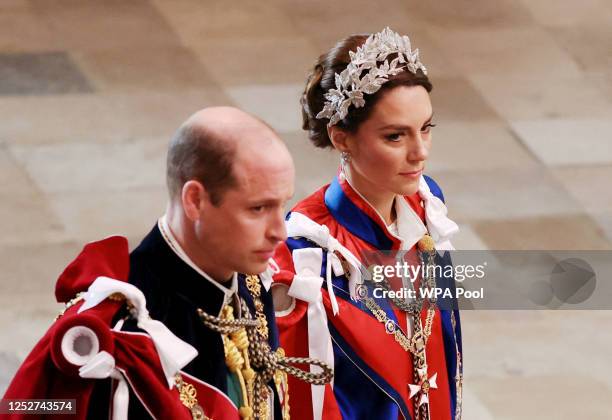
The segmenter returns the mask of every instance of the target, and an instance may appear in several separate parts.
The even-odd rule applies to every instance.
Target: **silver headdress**
[[[379,33],[370,35],[362,46],[358,47],[356,52],[349,51],[351,61],[340,74],[335,74],[336,89],[330,89],[324,96],[326,100],[323,110],[316,115],[316,119],[329,118],[328,128],[334,125],[347,116],[351,104],[358,108],[365,106],[364,94],[372,94],[378,91],[384,83],[388,81],[389,76],[398,74],[407,69],[414,74],[420,69],[427,75],[426,67],[420,62],[418,49],[412,50],[410,39],[406,36],[402,36],[387,27]],[[390,63],[386,58],[393,53],[398,55]],[[362,78],[361,75],[363,71],[367,71]]]

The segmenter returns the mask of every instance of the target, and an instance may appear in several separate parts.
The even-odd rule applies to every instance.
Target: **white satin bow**
[[[333,289],[332,280],[332,270],[335,275],[340,275],[345,273],[335,252],[337,252],[345,259],[349,266],[349,272],[347,276],[349,283],[349,292],[352,299],[357,301],[356,286],[362,282],[361,266],[359,261],[351,252],[338,242],[329,232],[328,226],[320,225],[299,212],[292,212],[289,219],[286,224],[288,237],[303,237],[315,243],[327,251],[326,276],[326,282],[334,316],[338,314],[339,308]]]
[[[106,277],[99,276],[92,284],[84,296],[84,302],[77,312],[80,313],[94,307],[103,301],[109,296],[115,293],[121,293],[133,305],[137,319],[137,326],[147,332],[154,344],[160,359],[161,363],[169,388],[173,387],[175,374],[197,356],[198,352],[194,347],[178,338],[161,322],[151,319],[148,312],[144,295],[140,290],[131,284]]]
[[[423,176],[421,175],[418,192],[424,204],[427,227],[432,238],[436,244],[438,249],[443,249],[438,244],[448,241],[450,237],[459,231],[458,225],[453,221],[447,217],[448,210],[445,204],[437,197],[432,194],[428,185]]]

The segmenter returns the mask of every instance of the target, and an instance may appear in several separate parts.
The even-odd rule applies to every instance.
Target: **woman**
[[[409,39],[387,29],[371,36],[353,35],[341,41],[318,61],[308,79],[302,99],[304,127],[315,147],[334,147],[341,154],[341,170],[334,180],[297,204],[287,216],[288,240],[277,249],[275,259],[281,269],[274,277],[273,291],[281,342],[288,356],[308,356],[324,360],[334,368],[334,383],[323,387],[290,381],[290,402],[292,413],[302,419],[456,419],[460,417],[461,365],[461,344],[458,312],[425,305],[428,301],[391,299],[372,296],[373,286],[361,268],[373,261],[366,261],[369,250],[412,250],[407,258],[431,258],[435,253],[426,240],[432,238],[437,250],[452,249],[449,239],[459,228],[447,218],[441,190],[432,179],[422,174],[430,149],[433,112],[429,94],[432,87],[417,50],[412,50]],[[379,284],[394,289],[412,284],[405,279],[394,278]],[[431,278],[416,276],[416,284],[432,287]]]

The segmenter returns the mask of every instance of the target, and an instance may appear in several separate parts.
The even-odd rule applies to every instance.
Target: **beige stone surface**
[[[294,131],[301,126],[302,122],[300,103],[300,98],[304,87],[300,84],[282,84],[270,86],[264,85],[250,85],[232,86],[227,89],[227,93],[237,106],[260,117],[278,131],[283,132],[290,132]]]
[[[553,119],[600,118],[608,121],[612,115],[612,95],[608,95],[602,87],[607,85],[600,75],[582,75],[575,77],[555,76],[547,75],[545,83],[540,74],[532,72],[526,74],[505,76],[501,82],[499,75],[495,73],[473,73],[468,76],[475,89],[496,112],[505,119],[512,120]]]
[[[157,170],[165,166],[165,155],[168,139],[151,138],[131,142],[106,144],[96,143],[59,143],[50,145],[30,146],[14,146],[10,148],[13,154],[39,188],[47,194],[70,192],[102,193],[106,191],[127,191],[153,187],[163,188],[165,184],[165,172]]]
[[[485,0],[445,0],[437,1],[433,4],[424,3],[417,0],[407,0],[407,8],[431,24],[441,28],[466,27],[474,27],[497,28],[506,26],[513,27],[529,24],[533,19],[529,11],[519,2],[511,0],[500,0],[493,2]]]
[[[533,167],[500,168],[488,170],[471,170],[435,172],[429,174],[443,187],[450,216],[461,221],[498,220],[502,221],[541,216],[554,215],[574,214],[583,211],[580,205],[548,171],[539,166]]]
[[[45,195],[30,177],[25,169],[19,165],[14,156],[4,147],[0,147],[0,177],[3,181],[0,185],[0,229],[0,245],[28,243],[33,244],[41,241],[54,243],[63,238],[65,233],[62,223],[55,215],[50,207]]]
[[[481,237],[480,237],[470,225],[466,223],[462,223],[459,232],[453,238],[452,243],[455,248],[460,251],[463,250],[486,250],[490,248],[483,241]]]
[[[581,68],[587,71],[597,71],[608,72],[612,63],[612,54],[610,54],[611,49],[609,40],[612,36],[612,11],[609,11],[607,21],[600,22],[596,19],[576,25],[551,29],[552,33],[566,51],[570,53],[581,66]]]
[[[323,0],[317,0],[305,2],[298,0],[278,0],[278,4],[289,18],[291,22],[297,30],[311,38],[316,48],[322,52],[332,47],[335,43],[349,35],[378,31],[387,25],[397,31],[410,31],[413,35],[415,46],[419,45],[420,35],[416,32],[425,33],[421,30],[424,23],[421,17],[410,9],[406,7],[406,3],[400,0],[384,0],[377,2],[362,0],[347,2],[343,1],[331,2]]]
[[[465,311],[461,317],[465,340],[466,366],[473,366],[465,376],[469,393],[478,396],[478,403],[466,409],[466,413],[473,407],[484,406],[493,418],[516,419],[532,419],[583,418],[608,419],[609,397],[612,386],[611,376],[612,370],[608,362],[607,341],[605,334],[593,334],[593,329],[605,328],[612,319],[609,311]]]
[[[108,143],[132,141],[143,138],[163,136],[169,137],[184,120],[195,111],[206,106],[232,104],[229,98],[218,86],[208,89],[193,89],[169,92],[151,91],[142,92],[137,94],[115,93],[92,95],[65,95],[21,98],[17,97],[0,98],[0,113],[3,117],[3,123],[0,127],[0,140],[10,144],[33,144],[79,142],[99,142]]]
[[[591,165],[589,166],[572,166],[556,168],[552,172],[555,178],[559,180],[575,199],[579,201],[587,211],[591,213],[612,212],[612,188],[609,187],[610,180],[612,180],[612,165]]]
[[[297,34],[295,26],[280,7],[270,2],[252,2],[248,0],[239,0],[229,5],[225,0],[213,0],[205,2],[194,0],[181,0],[174,2],[154,0],[155,7],[164,15],[184,44],[189,46],[202,44],[207,37],[238,37],[246,39],[255,36],[265,36],[281,38]]]
[[[493,120],[480,122],[450,121],[436,115],[436,121],[441,121],[433,130],[432,138],[431,161],[426,163],[428,170],[433,172],[444,171],[482,171],[493,170],[497,168],[533,168],[538,164],[534,157],[512,132],[510,128],[502,120]]]
[[[198,44],[193,47],[205,69],[217,83],[224,85],[251,85],[255,83],[265,85],[290,84],[302,84],[310,70],[314,65],[319,53],[309,38],[304,36],[296,36],[280,38],[270,36],[266,37],[248,38],[220,36],[215,38],[208,38],[210,42],[203,44]],[[285,51],[300,51],[299,55],[286,54]]]
[[[50,302],[54,301],[53,295],[57,278],[71,260],[75,258],[85,244],[80,242],[61,242],[57,243],[19,244],[15,245],[0,245],[0,262],[2,269],[0,276],[0,294],[6,295],[17,294],[27,297],[32,294],[42,296]]]
[[[612,8],[607,0],[585,0],[581,1],[579,6],[572,0],[519,0],[531,13],[536,21],[545,26],[570,26],[580,24],[589,24],[608,23],[612,22]]]
[[[165,211],[167,196],[165,188],[139,188],[133,190],[119,191],[81,192],[54,194],[49,197],[49,203],[65,229],[68,238],[85,242],[98,240],[107,236],[116,234],[124,236],[143,237],[153,227],[157,220]]]
[[[434,86],[431,97],[434,108],[434,112],[441,121],[449,120],[470,121],[475,121],[497,119],[497,113],[486,101],[469,80],[464,78],[456,76],[448,79],[440,77],[433,82]]]
[[[585,215],[579,214],[577,215],[552,215],[502,221],[481,221],[474,223],[475,229],[478,234],[491,249],[506,250],[612,250],[612,244],[605,236],[603,232],[591,218]]]
[[[0,48],[3,52],[46,51],[53,50],[54,46],[50,39],[52,32],[40,17],[33,13],[31,5],[25,0],[7,1],[3,1],[0,5]]]
[[[73,58],[88,75],[97,90],[125,93],[135,91],[180,91],[190,89],[203,89],[215,85],[210,76],[193,51],[182,46],[163,46],[152,45],[148,47],[137,46],[132,48],[110,49],[77,52],[73,53]]]
[[[127,2],[120,0],[90,1],[72,0],[60,0],[52,2],[44,0],[30,0],[31,7],[34,14],[40,17],[43,25],[49,28],[51,32],[49,38],[55,49],[68,49],[82,51],[115,48],[137,47],[144,48],[152,45],[159,46],[177,45],[179,40],[172,28],[165,19],[148,0],[135,0]]]
[[[580,68],[574,59],[556,42],[555,38],[543,28],[535,25],[524,25],[520,26],[502,27],[489,26],[473,28],[464,26],[456,29],[451,29],[444,27],[431,28],[430,32],[455,65],[463,72],[469,75],[474,74],[497,74],[501,81],[508,76],[536,74],[544,74],[548,77],[576,77],[580,75]]]
[[[545,120],[529,120],[512,122],[512,128],[530,150],[545,164],[551,166],[571,165],[608,164],[612,163],[612,154],[611,139],[609,134],[612,129],[612,120],[586,119],[549,119]]]

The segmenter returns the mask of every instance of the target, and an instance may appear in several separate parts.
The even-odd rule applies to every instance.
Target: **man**
[[[269,265],[276,245],[285,240],[284,205],[293,195],[294,167],[288,150],[272,129],[260,120],[234,108],[218,107],[200,110],[184,123],[170,142],[167,160],[167,181],[170,200],[165,214],[127,259],[127,244],[123,238],[115,237],[87,245],[81,254],[60,276],[56,290],[58,301],[69,302],[68,308],[24,362],[4,398],[76,398],[78,418],[116,418],[209,418],[220,419],[288,417],[287,360],[279,347],[269,287],[273,270]],[[324,366],[321,375],[307,374],[312,382],[322,383],[330,380],[330,372]]]

